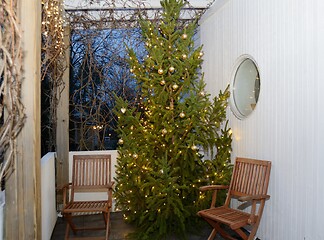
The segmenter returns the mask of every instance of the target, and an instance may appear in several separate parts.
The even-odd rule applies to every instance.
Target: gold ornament
[[[188,38],[186,37],[188,37],[186,33],[185,33],[180,37],[184,40]]]
[[[121,108],[121,112],[124,114],[126,112],[126,108]]]
[[[167,134],[167,130],[165,129],[163,129],[162,132],[163,135]]]
[[[185,113],[183,112],[182,112],[179,114],[180,118],[184,118],[185,117]]]
[[[183,60],[187,59],[187,55],[185,54],[183,54],[182,57]]]
[[[176,70],[175,69],[172,65],[169,69],[169,72],[172,73]]]
[[[205,92],[203,91],[202,91],[198,94],[201,96],[205,96]]]
[[[173,90],[176,90],[180,87],[176,84],[175,84],[172,86]]]
[[[194,152],[195,151],[199,148],[195,145],[192,145],[191,148]]]
[[[135,152],[133,155],[134,160],[135,159],[139,158],[138,157],[138,156]]]
[[[205,54],[202,52],[200,52],[199,55],[201,57]]]
[[[158,72],[161,76],[164,72],[163,69],[159,69]]]
[[[164,86],[166,82],[164,81],[166,80],[161,80],[160,83],[161,86]]]
[[[123,139],[119,139],[118,142],[118,144],[122,145],[124,143]]]

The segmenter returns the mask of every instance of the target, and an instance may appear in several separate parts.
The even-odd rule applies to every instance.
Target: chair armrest
[[[230,187],[226,185],[206,185],[208,186],[203,186],[198,189],[201,191],[216,190],[220,190],[227,189]]]
[[[62,185],[64,186],[58,186],[56,187],[56,191],[62,191],[62,190],[70,188],[70,186],[73,184],[71,183],[67,183],[67,184]]]
[[[216,207],[217,191],[220,190],[228,189],[229,187],[230,186],[222,185],[206,185],[208,186],[203,186],[198,189],[201,191],[205,191],[212,190],[214,191],[212,196],[212,200],[211,203],[210,208],[214,208]]]
[[[68,201],[67,202],[68,198],[67,200],[68,196],[67,191],[69,190],[72,185],[72,183],[68,183],[60,187],[57,187],[57,190],[62,190],[63,192],[63,208],[65,207]]]
[[[251,212],[250,216],[248,220],[248,223],[251,224],[255,223],[256,220],[258,215],[260,216],[262,213],[263,208],[265,203],[265,200],[268,200],[270,197],[270,195],[247,195],[249,196],[245,196],[238,198],[239,201],[246,202],[252,201]],[[259,208],[258,212],[260,213],[256,214],[257,207],[256,206],[258,201],[261,201],[261,205]]]
[[[112,181],[108,184],[108,201],[111,207],[112,205],[112,201],[113,195],[112,197],[113,187],[115,183],[116,182]]]
[[[258,201],[262,200],[266,200],[270,199],[270,195],[248,195],[250,196],[245,196],[238,198],[238,200],[243,202],[243,201],[247,202],[245,201],[251,201],[255,200]]]
[[[108,185],[107,187],[110,189],[112,189],[115,183],[114,181],[111,181]]]

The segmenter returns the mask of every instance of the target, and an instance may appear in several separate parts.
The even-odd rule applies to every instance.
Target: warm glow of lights
[[[42,29],[44,36],[48,38],[45,40],[45,44],[47,52],[47,54],[52,54],[50,55],[57,56],[64,55],[65,51],[64,35],[64,26],[65,20],[63,14],[63,9],[64,7],[62,1],[58,0],[51,0],[51,4],[49,4],[49,0],[47,1],[43,1],[42,3],[44,11],[43,10]],[[54,53],[52,52],[51,47],[55,49]],[[50,57],[52,56],[47,56]]]
[[[103,127],[103,125],[97,125],[92,127],[94,128],[92,129],[97,130],[101,130]]]

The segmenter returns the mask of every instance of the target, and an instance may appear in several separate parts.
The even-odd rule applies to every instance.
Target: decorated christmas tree
[[[193,40],[194,33],[197,26],[196,21],[183,27],[179,27],[179,16],[185,1],[179,0],[163,0],[160,4],[164,7],[160,22],[142,21],[141,24],[143,40],[146,47],[147,55],[146,59],[138,59],[133,49],[128,49],[130,70],[137,82],[141,96],[137,101],[137,106],[117,97],[115,112],[118,117],[119,153],[116,169],[117,173],[115,195],[118,209],[124,212],[125,219],[135,223],[139,230],[137,239],[167,239],[173,233],[185,239],[185,232],[192,221],[197,221],[196,213],[199,208],[206,207],[206,198],[199,191],[199,186],[210,184],[227,184],[231,174],[230,154],[231,148],[231,135],[226,120],[227,101],[229,94],[227,89],[212,100],[206,91],[203,76],[200,72],[203,54],[202,47],[195,48]]]

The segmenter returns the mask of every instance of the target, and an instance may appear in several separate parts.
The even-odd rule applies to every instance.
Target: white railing
[[[56,223],[57,217],[56,201],[55,180],[55,163],[56,153],[50,152],[45,155],[41,160],[41,187],[42,223],[42,240],[49,240]],[[71,181],[72,169],[72,163],[73,155],[78,154],[110,154],[112,161],[112,178],[115,177],[115,168],[117,156],[117,150],[111,150],[107,151],[87,151],[69,152],[69,181]],[[78,200],[89,200],[94,197],[94,198],[98,199],[106,197],[107,193],[105,196],[100,195],[103,193],[93,194],[89,194],[85,193],[78,196]],[[113,211],[114,209],[114,199],[113,201]]]
[[[55,177],[55,158],[56,153],[50,152],[41,158],[41,198],[42,232],[42,240],[50,240],[52,232],[55,226],[57,218],[56,204]]]

